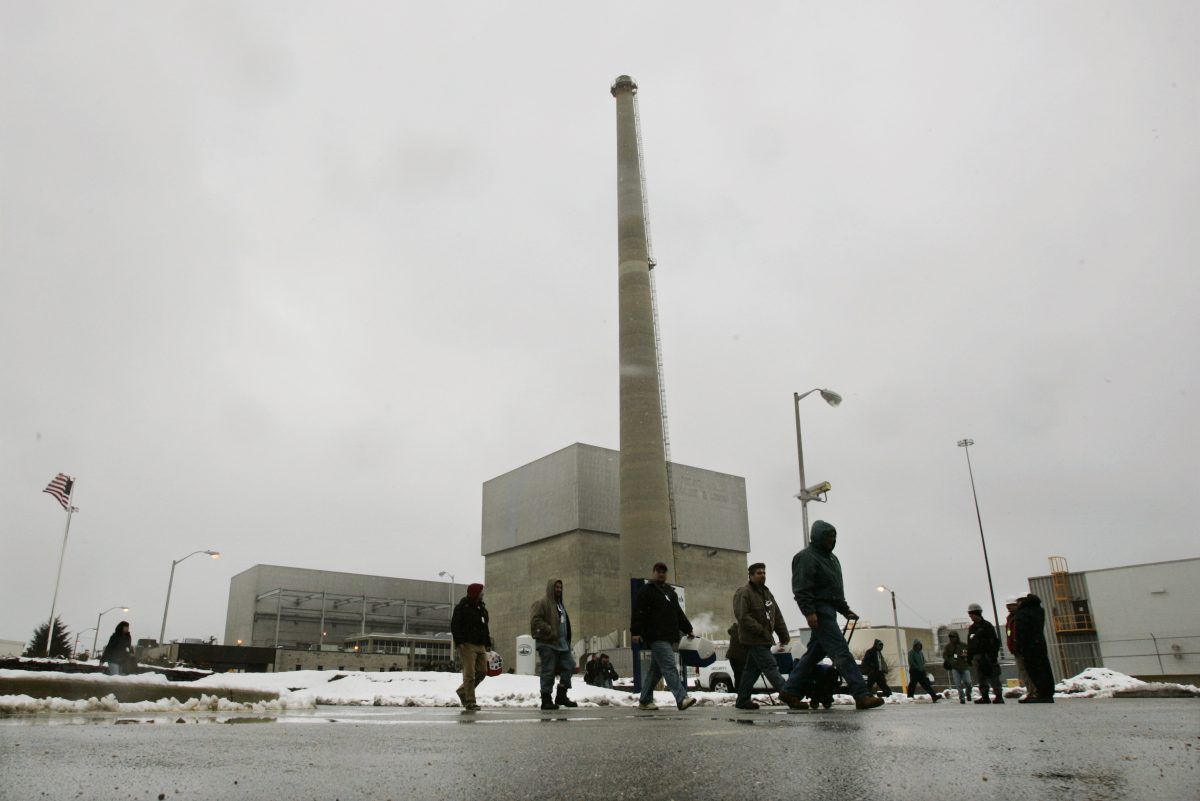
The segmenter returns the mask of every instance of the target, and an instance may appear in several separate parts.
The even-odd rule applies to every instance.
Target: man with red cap
[[[463,682],[456,692],[465,710],[474,712],[480,708],[476,702],[475,689],[487,674],[487,654],[492,648],[489,626],[489,614],[482,600],[484,584],[473,583],[468,586],[466,595],[455,607],[451,622],[453,640],[462,666]]]

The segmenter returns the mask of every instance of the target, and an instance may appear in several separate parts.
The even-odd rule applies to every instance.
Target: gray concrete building
[[[551,578],[562,578],[575,639],[610,636],[626,645],[631,584],[620,568],[620,454],[614,450],[576,443],[483,483],[482,549],[493,639],[507,666],[514,664],[516,636],[528,633],[529,609]],[[731,595],[746,579],[746,555],[750,549],[744,477],[673,463],[671,472],[675,498],[677,532],[668,554],[648,553],[639,575],[648,577],[654,560],[675,563],[669,581],[684,588],[688,615],[695,625],[722,638],[732,621]]]
[[[1063,557],[1051,557],[1051,574],[1029,578],[1029,590],[1041,598],[1047,613],[1046,634],[1055,681],[1070,677],[1089,667],[1104,667],[1145,680],[1190,683],[1200,683],[1200,624],[1195,611],[1200,608],[1200,558],[1166,561],[1077,572],[1070,572]]]
[[[449,630],[450,609],[465,593],[465,584],[400,578],[258,564],[231,578],[224,645],[279,648],[314,653],[309,657],[288,656],[286,670],[300,664],[312,669],[328,661],[319,654],[339,651],[378,654],[371,666],[395,663],[400,669],[419,669],[443,665],[453,660]]]

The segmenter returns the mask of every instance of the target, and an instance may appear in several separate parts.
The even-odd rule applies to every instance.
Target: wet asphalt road
[[[821,712],[740,711],[727,707],[697,706],[687,712],[597,708],[544,712],[525,709],[487,709],[475,714],[439,708],[324,708],[311,713],[287,713],[268,719],[226,714],[45,716],[0,719],[0,799],[343,799],[696,799],[941,799],[1156,799],[1200,799],[1200,702],[1189,700],[1071,700],[1043,706],[974,707],[950,703],[897,705],[862,714],[844,706]]]

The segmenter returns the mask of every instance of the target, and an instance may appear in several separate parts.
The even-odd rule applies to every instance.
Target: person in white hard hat
[[[1026,691],[1025,699],[1036,697],[1036,690],[1027,671],[1024,658],[1019,650],[1015,626],[1015,615],[1022,597],[1013,595],[1008,597],[1005,602],[1008,612],[1005,624],[1006,644],[1008,649],[1014,656],[1019,679]]]
[[[994,626],[982,616],[982,607],[977,603],[973,603],[968,606],[968,614],[972,622],[968,630],[968,653],[971,659],[975,683],[980,688],[981,697],[975,704],[1004,703],[1000,678],[999,655],[1000,643]],[[994,700],[988,700],[988,690],[989,685],[994,693]]]

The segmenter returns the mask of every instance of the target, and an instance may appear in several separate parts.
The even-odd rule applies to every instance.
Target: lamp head
[[[876,586],[876,590],[880,592],[885,592],[889,591],[887,587],[882,585]]]
[[[830,405],[836,407],[842,402],[842,396],[837,392],[827,389],[820,389],[819,391],[822,398]]]
[[[131,610],[127,607],[121,607],[122,612],[126,613],[130,611]]]
[[[211,550],[206,550],[202,552],[214,559],[218,559],[221,555],[220,552]]]
[[[957,444],[960,447],[968,447],[975,444],[974,440],[969,438],[965,438],[958,441]]]

